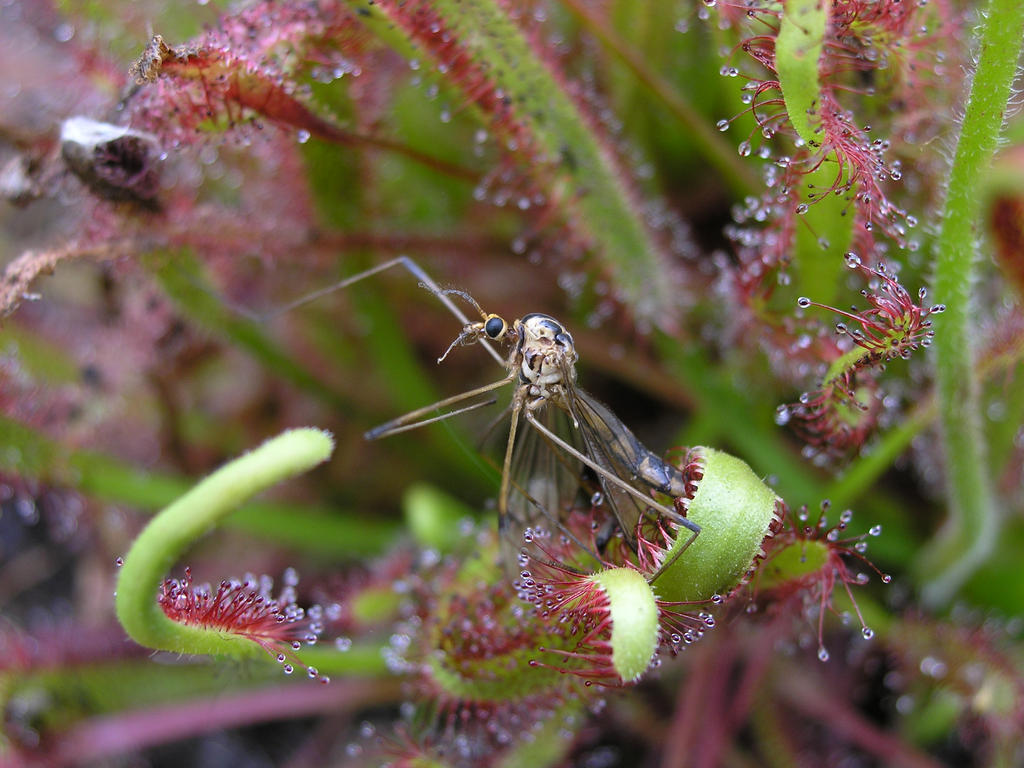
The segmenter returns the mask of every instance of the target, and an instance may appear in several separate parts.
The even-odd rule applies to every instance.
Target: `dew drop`
[[[748,157],[751,153],[751,146],[750,142],[745,140],[738,145],[738,154],[742,157]]]
[[[805,297],[799,297],[797,301],[798,306],[802,308],[807,308],[811,306],[813,302],[809,298]]]
[[[810,207],[805,203],[801,203],[796,206],[795,212],[799,215],[803,215],[807,213]]]
[[[118,557],[115,559],[115,563],[116,567],[122,567],[124,564],[124,560],[122,557]]]
[[[730,121],[723,119],[717,122],[716,126],[718,130],[723,132],[727,131],[730,125]]]
[[[879,536],[882,532],[882,527],[880,524],[876,524],[869,529],[868,533],[872,536]]]
[[[300,144],[304,144],[308,142],[311,137],[311,133],[307,130],[302,129],[297,132],[296,136],[297,140]]]
[[[827,662],[830,657],[828,650],[823,646],[819,646],[817,654],[819,661],[823,662]]]
[[[891,583],[893,577],[889,574],[883,574],[882,573],[881,578],[882,583],[887,584]]]
[[[862,261],[859,255],[851,251],[844,254],[844,259],[847,267],[854,269],[859,267],[862,265]]]
[[[874,636],[874,631],[870,627],[864,626],[861,631],[862,637],[866,640],[871,640]]]

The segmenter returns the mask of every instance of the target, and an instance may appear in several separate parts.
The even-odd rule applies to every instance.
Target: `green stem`
[[[288,431],[219,469],[157,515],[138,536],[126,557],[118,579],[116,602],[117,617],[130,637],[141,645],[181,653],[224,654],[236,657],[265,655],[265,651],[257,644],[242,636],[180,624],[167,617],[156,600],[159,588],[167,572],[188,546],[218,523],[249,497],[287,478],[306,471],[327,459],[333,450],[333,441],[328,432],[307,428]]]
[[[828,497],[835,508],[842,509],[851,505],[870,490],[881,475],[892,467],[918,434],[933,422],[936,412],[934,398],[928,398],[903,418],[902,422],[884,434],[876,445],[866,454],[850,465],[840,478],[833,483],[829,490]]]
[[[822,162],[818,168],[803,177],[800,195],[801,202],[808,205],[806,213],[797,217],[793,248],[793,256],[798,292],[823,304],[837,304],[844,282],[844,274],[847,270],[842,255],[849,250],[853,237],[854,215],[847,215],[848,201],[842,196],[824,192],[830,189],[837,175],[838,165],[831,159]],[[845,183],[848,174],[843,170]]]
[[[970,294],[975,275],[977,227],[984,173],[994,154],[1024,37],[1024,5],[1017,0],[990,0],[984,18],[978,62],[953,162],[936,251],[933,295],[948,306],[945,313],[935,318],[935,364],[951,516],[918,561],[918,576],[929,581],[923,587],[923,599],[932,606],[946,603],[969,576],[989,555],[997,538],[999,516],[989,477],[981,428],[978,381],[974,367],[974,338],[977,325]]]

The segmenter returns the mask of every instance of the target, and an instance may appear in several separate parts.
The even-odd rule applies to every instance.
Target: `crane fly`
[[[511,386],[512,398],[502,415],[511,415],[502,465],[499,498],[499,526],[503,541],[514,545],[514,553],[520,552],[522,532],[545,519],[553,523],[585,550],[590,552],[565,525],[566,510],[581,489],[589,484],[609,509],[628,546],[636,552],[638,529],[644,520],[668,521],[679,531],[686,529],[691,536],[647,580],[654,582],[700,533],[700,526],[684,517],[681,505],[666,506],[655,499],[652,492],[677,500],[686,496],[684,475],[645,447],[612,411],[576,384],[577,352],[572,336],[558,320],[546,314],[532,313],[509,322],[497,314],[487,313],[471,295],[458,289],[442,289],[411,259],[402,256],[308,295],[278,310],[283,312],[396,265],[404,266],[463,323],[463,329],[437,361],[442,362],[455,348],[480,342],[507,371],[499,380],[419,408],[369,430],[365,439],[374,440],[417,428],[495,403],[492,392]],[[479,321],[469,321],[450,296],[461,298],[481,316]],[[503,358],[490,342],[509,348]],[[606,531],[598,539],[607,541],[612,532]]]

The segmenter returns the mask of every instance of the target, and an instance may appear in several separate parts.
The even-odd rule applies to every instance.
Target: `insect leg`
[[[637,498],[666,518],[691,531],[692,535],[674,554],[672,558],[661,566],[647,581],[652,582],[688,547],[701,531],[701,526],[666,507],[615,475],[569,444],[536,420],[532,413],[528,411],[525,414],[527,421],[547,439],[594,470],[600,476]]]
[[[536,420],[532,413],[527,412],[526,417],[528,422],[550,441],[591,468],[601,476],[673,521],[678,520],[689,529],[699,532],[699,526],[674,512],[609,471],[572,446]]]
[[[676,549],[672,556],[664,562],[651,576],[647,577],[648,583],[653,583],[674,563],[693,542],[697,538],[701,527],[691,521],[687,520],[690,525],[686,526],[691,532],[689,539]]]
[[[515,374],[511,374],[499,380],[475,389],[446,398],[429,405],[416,409],[367,431],[364,435],[365,439],[372,440],[378,439],[412,429],[486,405],[493,404],[494,400],[487,400],[480,403],[473,404],[436,417],[422,418],[440,408],[450,406],[505,386],[513,380]]]
[[[510,474],[513,451],[520,413],[522,413],[522,398],[517,390],[512,402],[512,411],[506,449],[503,460],[499,497],[499,516],[502,520],[506,520],[508,516],[508,493],[511,479]]]

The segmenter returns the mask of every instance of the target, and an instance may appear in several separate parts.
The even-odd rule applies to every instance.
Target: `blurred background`
[[[790,123],[772,59],[782,4],[602,1],[442,3],[5,1],[0,8],[0,259],[6,266],[0,334],[0,647],[1,761],[14,765],[460,765],[457,751],[429,750],[460,738],[439,696],[440,725],[421,743],[409,708],[431,689],[380,661],[399,633],[386,604],[382,619],[352,614],[353,596],[370,587],[394,596],[425,547],[406,527],[426,491],[445,519],[494,530],[498,472],[483,434],[498,407],[373,443],[364,431],[411,409],[498,379],[504,371],[478,347],[459,348],[437,365],[461,324],[401,266],[284,313],[279,307],[401,254],[411,257],[442,286],[461,288],[507,319],[541,311],[562,319],[577,341],[579,381],[655,451],[705,444],[740,455],[793,508],[853,509],[852,534],[883,526],[867,557],[893,581],[855,588],[874,639],[866,642],[842,588],[824,626],[831,661],[818,662],[817,606],[783,601],[750,617],[737,608],[707,638],[636,687],[586,695],[545,758],[494,749],[478,765],[985,765],[1021,765],[1024,457],[1021,290],[1024,285],[1024,125],[1013,109],[995,170],[983,180],[973,326],[987,480],[1000,533],[953,583],[946,580],[977,542],[970,526],[943,549],[939,532],[951,513],[932,364],[916,325],[905,356],[864,361],[835,379],[854,344],[834,326],[871,327],[829,311],[889,296],[911,321],[944,296],[917,297],[932,279],[942,200],[966,91],[976,4],[833,2],[819,72],[822,148],[809,147]],[[249,505],[197,544],[186,560],[197,582],[297,571],[299,603],[325,606],[331,685],[286,679],[277,667],[152,653],[128,641],[112,613],[117,563],[147,519],[211,470],[287,427],[328,428],[338,442],[331,462]],[[898,284],[850,265],[845,253],[898,275]],[[922,600],[933,580],[946,585],[938,599]]]

